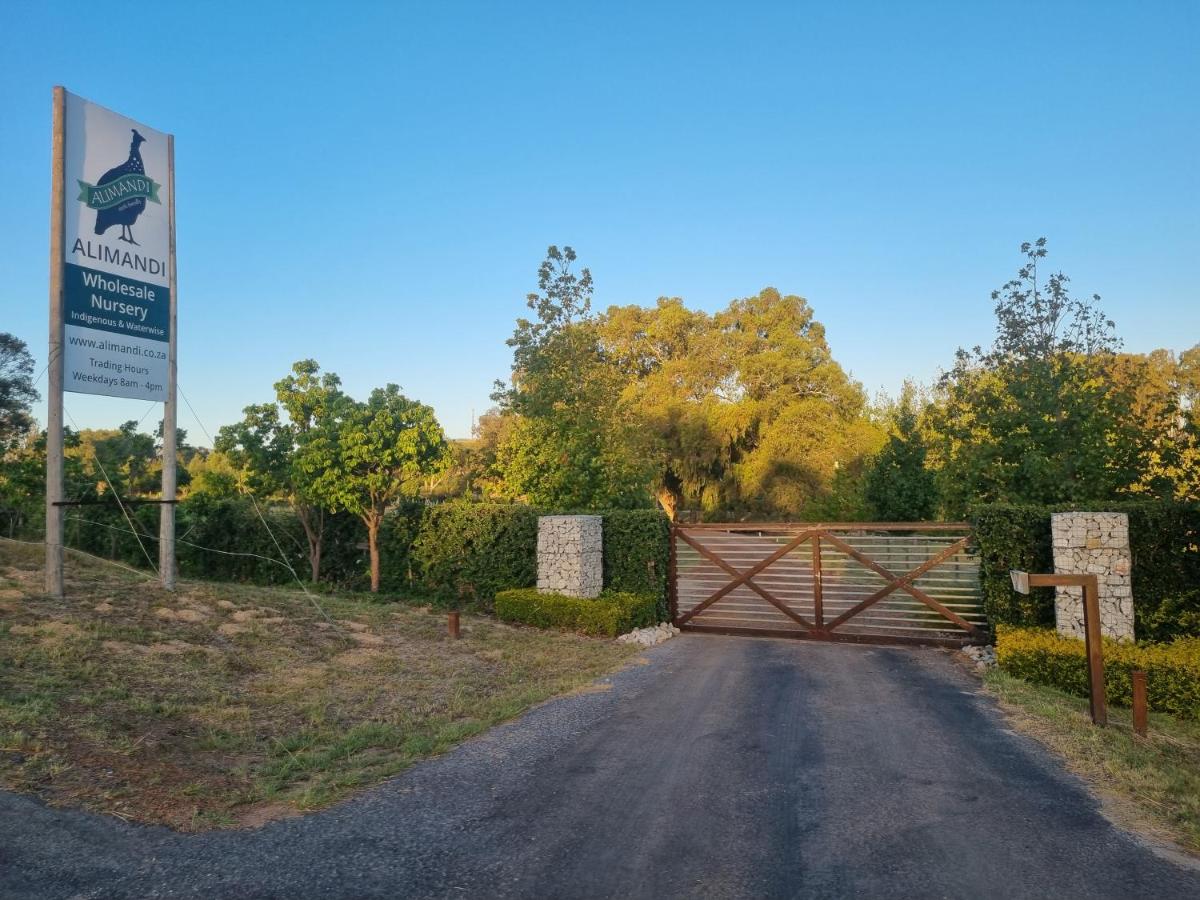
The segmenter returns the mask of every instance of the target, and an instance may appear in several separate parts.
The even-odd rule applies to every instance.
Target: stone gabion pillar
[[[1067,574],[1096,574],[1102,635],[1119,640],[1134,640],[1134,617],[1131,581],[1131,560],[1127,515],[1123,513],[1069,512],[1052,514],[1052,540],[1055,572]],[[1084,633],[1082,589],[1073,587],[1057,589],[1055,606],[1057,631],[1062,635],[1083,639]]]
[[[593,598],[599,595],[603,587],[602,516],[577,515],[573,516],[539,516],[537,553],[538,569],[538,590],[543,593],[559,593],[574,597]]]

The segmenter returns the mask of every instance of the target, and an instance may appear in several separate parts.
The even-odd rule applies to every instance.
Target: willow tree
[[[691,500],[710,510],[739,511],[770,515],[800,515],[808,505],[828,494],[838,468],[873,450],[881,440],[877,427],[866,418],[863,391],[834,360],[821,325],[806,300],[768,288],[756,295],[735,301],[715,315],[687,308],[679,298],[662,298],[653,309],[631,306],[610,308],[599,323],[602,348],[610,361],[626,378],[621,401],[625,414],[639,423],[645,457],[655,462],[654,487],[659,504],[673,518],[683,502]]]

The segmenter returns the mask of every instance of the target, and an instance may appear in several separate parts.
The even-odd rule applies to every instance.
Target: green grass
[[[629,660],[637,650],[609,641],[507,626],[485,617],[464,615],[462,640],[448,639],[444,613],[357,596],[320,595],[324,615],[298,590],[187,581],[172,595],[151,582],[98,563],[70,559],[66,601],[55,601],[41,594],[41,557],[37,549],[0,543],[0,785],[37,794],[51,803],[77,806],[190,831],[258,822],[274,816],[323,807],[400,771],[419,759],[440,753],[551,696],[578,688]]]
[[[1109,727],[1099,729],[1091,723],[1087,700],[1015,678],[995,668],[984,676],[985,687],[997,697],[1015,725],[1061,755],[1071,769],[1093,784],[1108,801],[1106,808],[1120,824],[1165,838],[1194,853],[1200,852],[1200,724],[1152,712],[1146,738],[1133,733],[1130,710],[1109,706]]]

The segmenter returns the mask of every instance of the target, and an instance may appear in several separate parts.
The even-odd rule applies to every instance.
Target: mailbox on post
[[[1027,595],[1032,587],[1081,587],[1083,591],[1085,645],[1088,664],[1090,705],[1092,721],[1101,727],[1107,724],[1107,717],[1100,622],[1098,580],[1095,574],[1033,574],[1019,570],[1010,570],[1010,577],[1015,591]]]

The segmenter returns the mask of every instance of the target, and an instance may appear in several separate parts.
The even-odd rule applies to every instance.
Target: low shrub
[[[581,599],[558,594],[540,594],[536,588],[518,588],[499,592],[495,597],[495,611],[497,616],[504,621],[544,628],[555,627],[590,635],[614,637],[634,629],[654,624],[658,617],[658,598],[654,595],[615,591],[606,591],[594,599]]]
[[[1176,637],[1200,637],[1200,590],[1193,590],[1163,598],[1156,607],[1148,611],[1139,618],[1136,623],[1139,636],[1151,641],[1166,641]]]
[[[1105,691],[1108,702],[1115,705],[1130,706],[1132,692],[1131,672],[1139,669],[1147,673],[1147,697],[1150,708],[1183,718],[1200,720],[1200,638],[1182,638],[1171,643],[1129,644],[1105,640],[1103,650],[1105,670]],[[1003,670],[1015,676],[1081,696],[1088,696],[1088,681],[1085,645],[1082,640],[1065,638],[1050,630],[1001,627],[997,631],[997,661]]]

